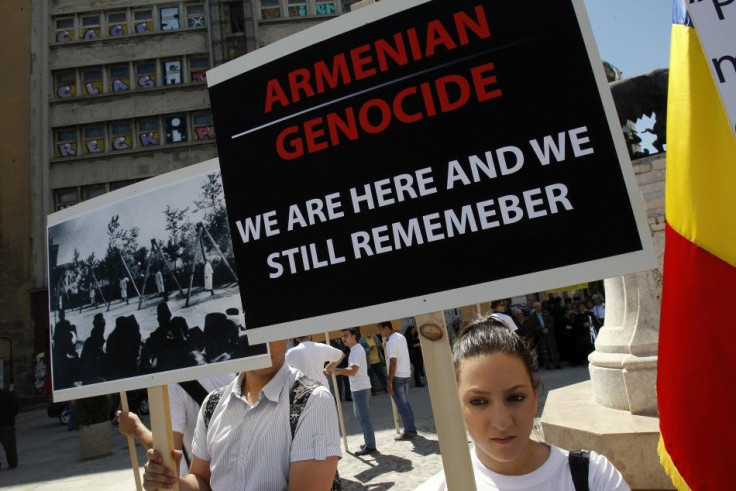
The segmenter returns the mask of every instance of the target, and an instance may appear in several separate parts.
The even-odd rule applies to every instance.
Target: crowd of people
[[[227,385],[205,394],[221,381],[211,381],[198,397],[189,389],[177,391],[181,400],[172,406],[172,413],[188,399],[189,417],[175,428],[177,446],[190,457],[178,477],[164,465],[160,454],[150,446],[150,433],[133,413],[121,413],[120,430],[141,440],[149,450],[144,483],[146,489],[166,488],[178,481],[181,489],[237,488],[252,489],[286,489],[291,482],[300,482],[300,489],[337,489],[337,459],[341,457],[336,411],[327,376],[334,374],[347,383],[334,386],[335,396],[352,401],[353,413],[362,430],[364,443],[354,454],[362,457],[379,451],[371,415],[371,396],[383,390],[395,401],[403,430],[395,440],[411,440],[418,434],[408,393],[410,383],[423,388],[423,361],[416,327],[410,324],[402,334],[388,321],[377,324],[375,331],[362,333],[358,328],[343,329],[334,346],[313,341],[309,335],[296,338],[287,352],[288,340],[269,343],[273,367],[241,373]],[[533,374],[539,363],[546,369],[560,368],[563,361],[573,365],[584,363],[605,317],[605,303],[597,295],[590,306],[583,302],[566,303],[556,298],[526,306],[507,306],[505,301],[493,301],[491,314],[463,325],[457,319],[449,326],[453,347],[453,359],[465,424],[476,445],[471,453],[477,489],[524,488],[529,481],[568,490],[576,478],[568,451],[529,439],[537,404],[537,380]],[[165,301],[157,306],[159,327],[143,343],[134,316],[118,318],[121,338],[134,339],[138,356],[112,361],[110,348],[115,346],[115,330],[105,341],[103,314],[95,316],[93,331],[82,350],[83,373],[108,373],[104,367],[114,364],[120,375],[126,370],[165,370],[231,355],[235,348],[226,342],[218,348],[190,349],[195,341],[169,311]],[[619,472],[604,456],[592,452],[585,454],[590,489],[629,489]],[[442,472],[426,483],[423,489],[446,489]],[[70,331],[62,315],[53,336]],[[249,441],[245,448],[237,441],[247,433]],[[236,465],[231,452],[239,452]],[[182,454],[178,449],[173,455],[180,460]],[[58,349],[68,349],[60,340]],[[127,322],[130,332],[122,331]]]
[[[250,353],[247,337],[242,334],[242,319],[237,308],[230,308],[223,312],[209,312],[203,318],[203,328],[196,326],[190,327],[185,317],[173,316],[167,302],[162,300],[156,306],[157,325],[146,339],[142,339],[141,328],[134,314],[115,317],[115,327],[105,339],[106,320],[103,313],[95,313],[90,335],[84,342],[79,353],[77,327],[68,321],[63,310],[59,310],[59,319],[54,326],[52,335],[53,379],[55,390],[86,384],[131,377],[151,373],[178,369],[246,356]]]
[[[181,489],[237,488],[242,489],[298,489],[316,490],[339,489],[337,461],[341,456],[336,410],[324,377],[332,373],[348,378],[354,415],[361,427],[365,443],[353,455],[362,456],[379,452],[371,419],[371,391],[380,390],[383,381],[379,375],[373,384],[367,372],[379,364],[386,369],[386,388],[397,406],[404,431],[395,440],[410,440],[417,435],[412,408],[407,396],[411,378],[410,341],[394,329],[392,322],[381,322],[374,333],[361,333],[357,327],[341,330],[341,343],[347,347],[347,353],[326,344],[313,342],[309,336],[296,338],[297,345],[286,352],[288,340],[269,343],[273,367],[241,373],[231,384],[209,394],[203,403],[194,431],[192,464],[188,475],[178,476],[165,466],[159,451],[149,449],[143,482],[146,489],[167,488],[177,483]],[[586,481],[590,490],[629,490],[620,472],[602,455],[592,452],[572,452],[532,440],[530,436],[538,405],[537,389],[539,382],[533,374],[536,356],[529,337],[529,325],[518,326],[503,313],[493,313],[470,323],[455,334],[453,359],[464,421],[475,444],[471,452],[474,475],[478,489],[576,489],[574,482]],[[447,489],[443,472],[424,483],[422,489]],[[386,364],[370,362],[373,349],[386,360]],[[573,461],[584,460],[588,470],[581,475]],[[542,314],[545,328],[553,332],[552,317]],[[174,451],[173,457],[180,460],[180,452]]]
[[[491,313],[506,324],[509,329],[528,342],[535,356],[537,366],[550,370],[562,368],[562,362],[567,362],[571,367],[587,363],[587,356],[593,351],[596,337],[605,320],[605,304],[600,294],[594,294],[589,301],[551,296],[543,302],[535,301],[530,305],[519,305],[509,306],[505,300],[496,300],[491,302]],[[461,324],[458,319],[452,324],[453,338],[460,334]]]

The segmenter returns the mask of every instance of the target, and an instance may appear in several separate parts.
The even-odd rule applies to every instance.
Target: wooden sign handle
[[[436,430],[448,489],[475,491],[476,489],[466,430],[462,416],[462,411],[453,367],[447,330],[443,311],[415,316],[423,356]]]
[[[340,393],[340,388],[338,387],[338,383],[337,378],[334,372],[331,375],[332,380],[335,391],[334,396],[336,400],[337,406],[338,416],[341,433],[343,440],[343,446],[346,453],[349,453],[344,417],[342,409]],[[325,333],[325,341],[328,346],[330,345],[329,333]]]
[[[163,458],[164,463],[167,467],[171,468],[175,475],[179,476],[179,470],[172,456],[172,451],[174,448],[173,436],[170,413],[168,390],[166,385],[147,388],[150,413],[150,418],[153,441],[153,448],[160,452]],[[178,484],[174,484],[171,489],[178,491]]]
[[[127,436],[128,448],[135,480],[137,491],[142,491],[142,484],[139,469],[139,464],[136,449],[134,436]],[[129,406],[126,391],[120,392],[121,405],[123,412],[129,412]]]

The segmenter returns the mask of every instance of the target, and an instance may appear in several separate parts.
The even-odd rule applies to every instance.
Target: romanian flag
[[[661,434],[659,453],[663,465],[678,489],[711,490],[736,489],[732,468],[736,457],[736,143],[696,32],[682,0],[675,0],[671,42],[667,122],[666,203],[666,226],[657,387]]]

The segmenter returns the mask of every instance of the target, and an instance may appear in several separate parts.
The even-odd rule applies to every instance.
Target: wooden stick
[[[167,386],[148,387],[148,394],[151,428],[153,440],[153,448],[160,452],[163,458],[164,465],[170,468],[177,477],[179,475],[179,471],[173,458],[172,453],[174,446]],[[178,483],[171,488],[178,491]]]
[[[395,425],[395,429],[396,433],[400,435],[401,434],[400,419],[398,413],[397,407],[393,399],[393,395],[390,398],[392,409],[393,417]]]
[[[398,412],[397,407],[392,396],[389,397],[391,403],[393,419],[394,420],[395,428],[396,433],[400,435],[401,433],[400,420]],[[386,354],[384,349],[384,354],[386,361],[386,372],[388,377],[389,365],[389,359]],[[386,345],[386,341],[381,335],[382,345],[381,350]]]
[[[451,356],[445,320],[443,312],[436,312],[415,317],[424,361],[433,412],[448,489],[475,491],[476,487],[465,426],[461,415],[462,411]]]
[[[118,253],[127,273],[133,285],[137,295],[140,296],[140,292],[138,289],[132,274],[131,273],[125,260],[120,251],[118,249]]]
[[[334,396],[336,399],[338,412],[338,416],[343,442],[344,449],[346,453],[349,453],[346,431],[341,403],[340,393],[336,376],[334,372],[331,375],[335,392]],[[325,339],[327,344],[330,345],[329,333],[325,332]]]
[[[226,258],[204,225],[200,221],[201,228],[209,239],[211,244],[219,255],[227,268],[236,282],[239,282],[237,275],[228,262]]]
[[[142,491],[142,484],[139,469],[139,464],[135,444],[135,440],[133,436],[127,436],[127,440],[129,453],[133,470],[137,491]],[[122,410],[125,412],[129,412],[129,408],[126,391],[121,391],[120,395]]]

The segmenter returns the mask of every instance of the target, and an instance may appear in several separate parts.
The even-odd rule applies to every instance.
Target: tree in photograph
[[[172,260],[175,269],[182,269],[187,267],[193,252],[192,246],[193,224],[187,219],[189,211],[189,207],[182,209],[176,209],[168,205],[164,211],[166,225],[165,229],[169,234],[165,244],[161,247],[164,253]]]
[[[200,198],[194,201],[195,206],[195,210],[203,213],[203,217],[202,222],[224,255],[232,262],[233,254],[231,243],[229,227],[227,221],[227,213],[224,198],[222,183],[219,173],[207,174],[207,180],[202,184]]]

